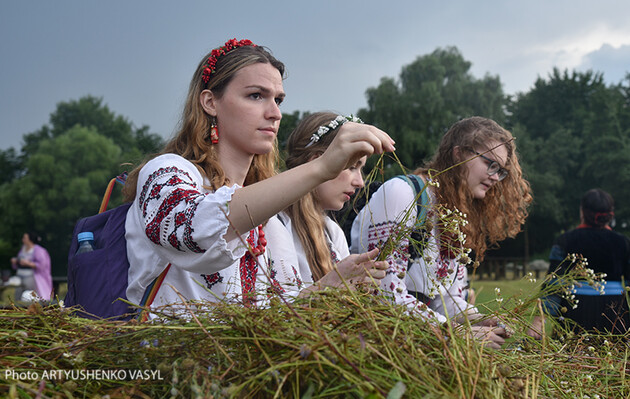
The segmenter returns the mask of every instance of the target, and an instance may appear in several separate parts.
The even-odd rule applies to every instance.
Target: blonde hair
[[[270,54],[263,46],[244,46],[232,50],[218,58],[215,69],[206,84],[202,78],[207,60],[211,53],[206,54],[199,63],[192,77],[182,115],[178,132],[165,146],[160,153],[153,155],[149,159],[162,154],[173,153],[181,156],[193,163],[210,181],[210,187],[205,188],[215,190],[222,186],[230,183],[219,163],[216,148],[207,138],[211,123],[211,118],[203,109],[199,100],[201,92],[206,89],[211,90],[215,98],[221,98],[226,88],[238,71],[245,67],[258,63],[269,63],[278,70],[283,78],[285,73],[284,65]],[[278,150],[276,142],[271,153],[254,156],[245,180],[244,185],[251,184],[275,175],[277,171]],[[146,160],[129,174],[123,193],[126,201],[131,201],[135,198],[139,171],[148,160]]]
[[[518,159],[514,138],[511,133],[490,119],[479,117],[470,117],[455,123],[443,137],[433,158],[423,167],[416,169],[414,173],[424,175],[446,170],[458,162],[454,153],[456,146],[461,150],[476,151],[480,149],[491,150],[488,146],[491,142],[502,143],[507,150],[507,159],[505,167],[509,172],[506,178],[492,186],[483,199],[475,199],[467,184],[468,168],[463,164],[453,168],[438,176],[439,186],[435,189],[439,203],[450,208],[456,208],[466,214],[469,224],[463,228],[466,235],[466,245],[474,250],[478,261],[483,260],[487,249],[508,237],[514,237],[520,232],[528,214],[528,207],[532,200],[530,184],[524,179]]]
[[[314,193],[310,192],[295,203],[288,207],[286,211],[290,217],[294,228],[300,240],[310,267],[315,282],[320,279],[332,269],[334,265],[327,239],[325,233],[325,226],[324,211],[320,206]],[[304,117],[290,135],[287,141],[285,164],[289,169],[305,163],[323,153],[336,135],[337,130],[330,131],[307,148],[311,137],[317,130],[319,126],[326,125],[337,117],[337,113],[327,112],[318,112]]]

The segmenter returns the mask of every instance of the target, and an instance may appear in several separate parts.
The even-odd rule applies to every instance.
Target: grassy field
[[[531,281],[526,279],[506,280],[473,280],[470,284],[474,291],[476,298],[475,303],[479,305],[487,307],[493,310],[497,309],[498,303],[496,302],[497,294],[496,290],[498,287],[501,296],[506,300],[513,298],[518,298],[525,297],[533,293],[531,292],[538,289],[538,282]]]

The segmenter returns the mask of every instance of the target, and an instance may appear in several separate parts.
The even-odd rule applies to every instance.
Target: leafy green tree
[[[22,169],[21,164],[21,160],[16,153],[15,149],[11,148],[5,150],[0,150],[0,185],[9,182],[18,177]]]
[[[301,119],[308,115],[308,112],[300,114],[299,110],[294,112],[290,114],[283,113],[282,119],[280,125],[278,133],[278,144],[280,149],[283,150],[286,146],[286,142],[290,134],[297,126]]]
[[[27,164],[28,173],[21,178],[7,184],[0,192],[0,207],[5,223],[1,228],[2,236],[9,235],[20,238],[22,233],[34,229],[42,234],[44,242],[54,261],[55,275],[64,274],[66,257],[74,223],[81,217],[97,213],[100,201],[109,180],[120,172],[119,168],[121,149],[109,139],[98,134],[95,130],[79,126],[75,126],[63,134],[41,143],[38,151],[29,157]]]
[[[107,105],[102,104],[104,99],[88,95],[77,100],[59,103],[56,109],[50,116],[50,124],[44,126],[38,130],[23,137],[25,143],[21,151],[27,156],[37,151],[40,142],[57,137],[77,125],[94,129],[101,135],[110,139],[123,150],[122,154],[126,159],[136,162],[143,158],[146,154],[157,151],[163,144],[163,140],[160,136],[150,133],[148,125],[136,129],[133,124],[125,118],[112,112]]]
[[[630,177],[627,170],[629,160],[630,116],[627,87],[620,85],[605,86],[602,73],[560,71],[555,67],[547,79],[539,78],[530,92],[520,94],[508,105],[509,116],[508,125],[515,133],[526,173],[534,192],[534,203],[528,223],[528,229],[531,233],[532,252],[544,253],[555,237],[564,230],[574,227],[579,221],[579,202],[583,193],[589,189],[598,187],[610,192],[619,201],[630,197]],[[616,209],[617,216],[628,220],[630,209]]]
[[[360,110],[358,114],[365,122],[373,124],[389,133],[397,142],[397,155],[406,168],[415,168],[432,155],[442,136],[453,123],[463,118],[475,115],[489,117],[500,123],[504,122],[504,108],[506,101],[499,78],[487,75],[482,79],[477,79],[470,74],[471,63],[465,60],[456,47],[437,48],[432,54],[418,57],[413,63],[403,67],[398,81],[391,78],[382,78],[378,87],[370,88],[366,91],[368,107]],[[400,173],[399,168],[392,168],[391,174]]]
[[[308,115],[310,113],[306,112],[301,114],[299,111],[295,111],[291,114],[283,114],[278,133],[278,144],[280,152],[280,165],[279,169],[281,170],[285,168],[284,161],[286,154],[285,150],[286,148],[287,140],[290,134],[297,126],[301,119]]]
[[[129,169],[148,154],[155,152],[162,147],[163,141],[158,135],[150,133],[147,125],[137,129],[127,119],[115,114],[98,98],[88,96],[75,101],[59,103],[50,118],[50,123],[37,131],[24,136],[24,144],[20,158],[9,150],[1,154],[0,167],[17,167],[14,178],[0,185],[0,216],[4,222],[0,225],[0,242],[14,242],[16,252],[19,247],[22,233],[35,228],[42,235],[53,260],[53,275],[65,275],[67,254],[74,225],[78,219],[98,212],[100,202],[110,179]],[[120,203],[119,190],[115,190],[112,206]]]

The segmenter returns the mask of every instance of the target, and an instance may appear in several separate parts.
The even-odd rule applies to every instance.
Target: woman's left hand
[[[336,264],[335,269],[325,275],[319,282],[323,286],[341,287],[347,284],[354,286],[365,283],[377,283],[385,277],[388,266],[388,261],[375,261],[380,249],[376,248],[368,252],[360,254],[354,254],[347,257]]]

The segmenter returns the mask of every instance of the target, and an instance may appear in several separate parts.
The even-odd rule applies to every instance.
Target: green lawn
[[[487,302],[495,302],[497,296],[495,290],[497,287],[501,292],[501,296],[505,299],[513,297],[528,296],[538,289],[538,283],[531,282],[526,279],[521,279],[517,280],[482,280],[472,281],[470,285],[475,291],[476,298],[476,303],[492,305]]]
[[[15,287],[3,287],[0,291],[0,307],[8,306],[14,301],[14,297]],[[61,283],[59,287],[59,291],[56,295],[62,300],[64,299],[67,292],[67,283]]]

